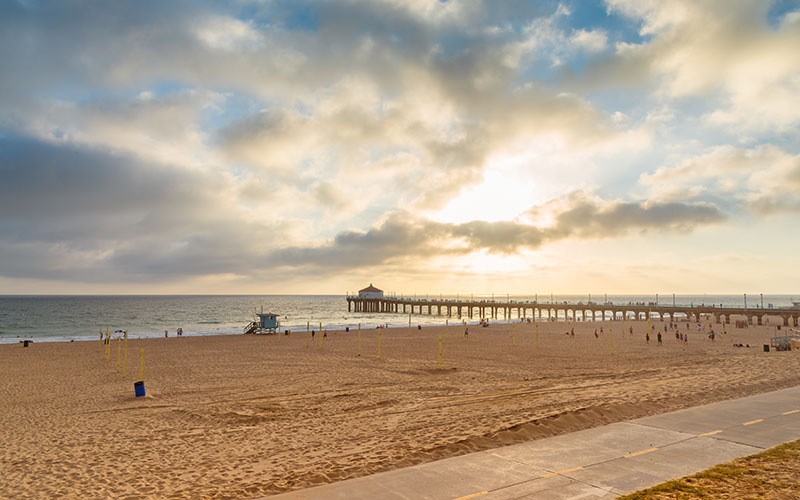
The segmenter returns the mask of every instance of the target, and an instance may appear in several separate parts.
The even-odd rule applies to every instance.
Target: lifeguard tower
[[[244,334],[277,334],[280,324],[276,313],[266,313],[260,312],[262,313],[255,313],[257,319],[249,324],[244,330]]]

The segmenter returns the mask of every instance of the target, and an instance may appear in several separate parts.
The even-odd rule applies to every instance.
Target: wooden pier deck
[[[655,319],[674,319],[679,316],[691,320],[699,321],[701,316],[712,317],[716,323],[724,322],[730,324],[732,316],[742,317],[752,324],[761,325],[771,317],[779,319],[783,326],[792,326],[797,327],[800,320],[800,308],[767,308],[722,307],[718,305],[683,305],[669,306],[653,304],[574,303],[549,303],[507,300],[422,299],[401,297],[363,298],[356,296],[347,296],[348,311],[382,313],[424,314],[463,318],[487,318],[509,320],[516,314],[516,318],[523,319],[530,318],[539,321],[562,317],[584,321],[602,319],[616,320],[629,318],[646,319],[648,314]]]

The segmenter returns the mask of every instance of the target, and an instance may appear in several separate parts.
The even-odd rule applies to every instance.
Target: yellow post
[[[449,319],[446,319],[446,328],[449,327]]]
[[[116,371],[118,372],[120,371],[121,353],[121,335],[118,339],[117,359],[117,367]]]
[[[309,346],[310,325],[310,322],[307,322],[307,329],[306,344],[306,348],[310,347]]]
[[[610,343],[611,353],[613,356],[613,326],[609,325],[609,333]]]
[[[438,366],[441,370],[442,366],[442,334],[440,333],[438,337],[438,346],[439,344],[438,353]]]
[[[382,329],[379,329],[378,348],[378,359],[381,359],[381,350],[382,346],[381,339],[381,335]]]
[[[123,331],[124,339],[124,348],[123,369],[123,375],[126,375],[127,367],[127,354],[128,350],[127,345],[128,336],[127,331]]]
[[[140,351],[140,363],[139,380],[143,382],[143,378],[144,358],[144,353],[143,346]]]
[[[358,326],[358,356],[361,356],[361,323],[359,323]]]
[[[536,337],[536,343],[537,349],[539,346],[539,330],[538,323],[535,323]],[[534,320],[535,322],[535,319]]]

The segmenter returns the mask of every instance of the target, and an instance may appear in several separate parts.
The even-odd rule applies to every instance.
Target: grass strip
[[[620,500],[685,500],[719,498],[768,499],[800,498],[800,440],[774,447],[763,452],[718,465],[694,475],[671,481],[621,497]]]

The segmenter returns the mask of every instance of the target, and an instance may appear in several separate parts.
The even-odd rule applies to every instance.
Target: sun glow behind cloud
[[[494,157],[488,160],[480,184],[467,188],[454,198],[441,210],[431,215],[432,219],[439,221],[460,223],[475,220],[482,220],[492,222],[513,219],[533,205],[541,202],[541,191],[531,177],[526,158],[515,155],[515,157]]]

